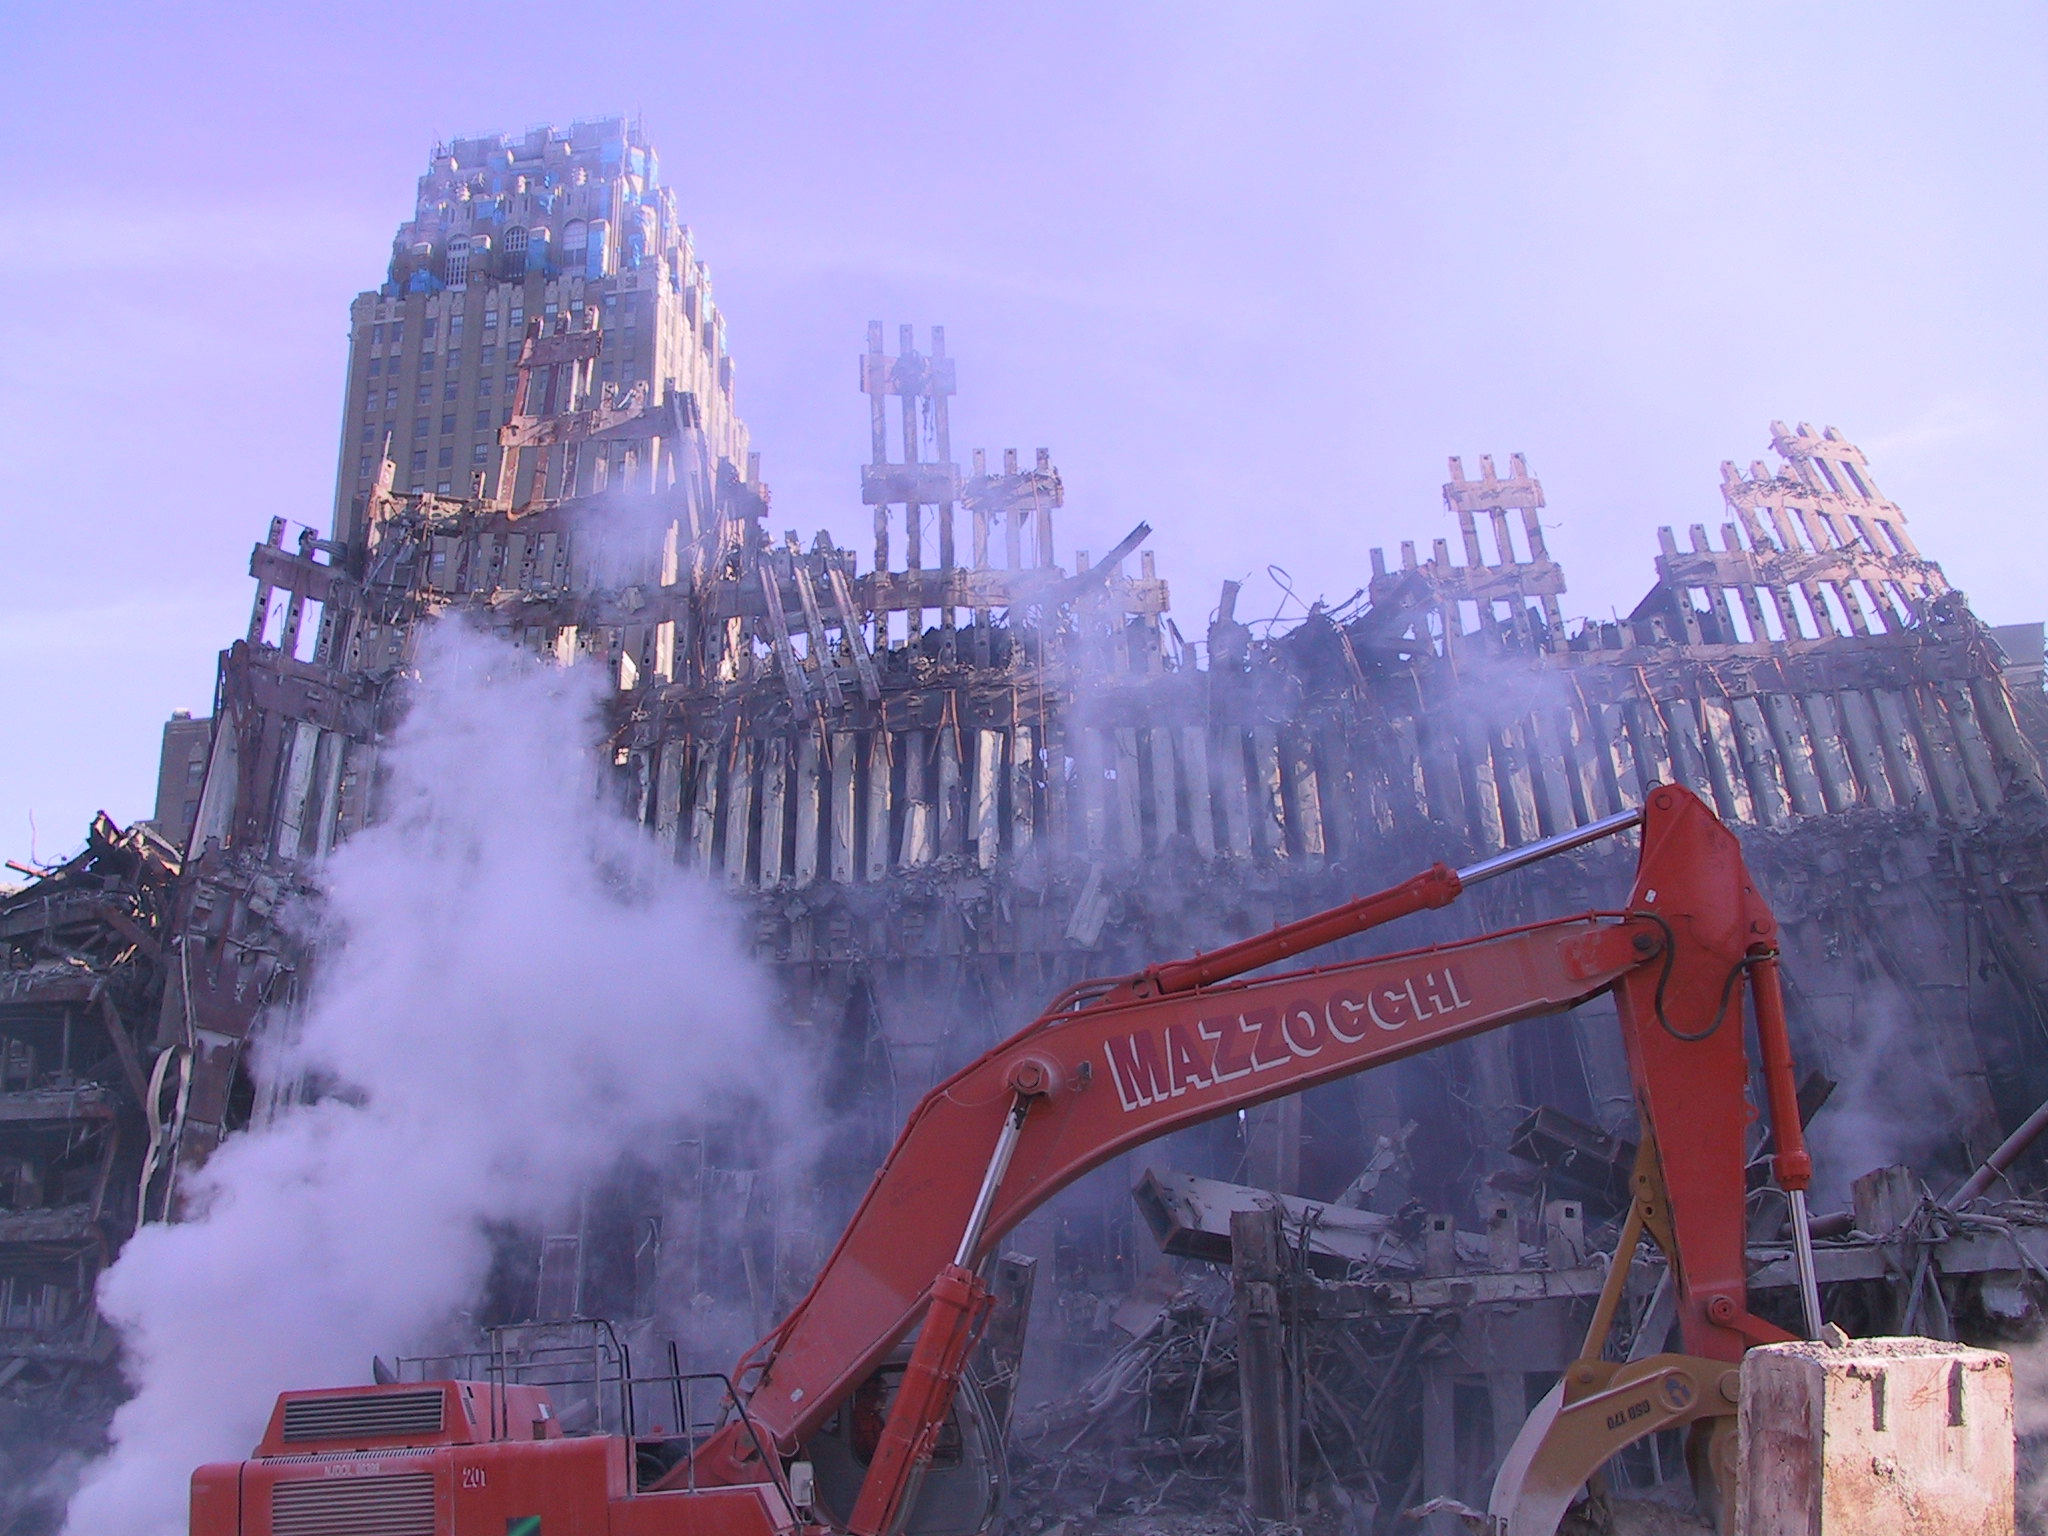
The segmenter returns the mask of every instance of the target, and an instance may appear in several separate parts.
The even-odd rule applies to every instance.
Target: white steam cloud
[[[1806,1131],[1815,1164],[1815,1198],[1827,1201],[1817,1209],[1848,1206],[1854,1179],[1892,1164],[1908,1164],[1925,1177],[1932,1162],[1953,1147],[1967,1116],[1950,1068],[1939,1058],[1933,1037],[1915,1018],[1909,1001],[1879,979],[1862,983],[1854,1016],[1845,1023],[1857,1033],[1848,1042],[1839,1041],[1827,1064],[1840,1080],[1831,1098]]]
[[[297,1035],[257,1060],[264,1082],[318,1081],[325,1094],[231,1140],[183,1190],[191,1219],[139,1232],[103,1280],[102,1307],[120,1330],[135,1395],[116,1414],[111,1453],[91,1469],[69,1508],[67,1536],[173,1536],[184,1531],[188,1478],[196,1464],[248,1455],[281,1388],[363,1381],[374,1353],[434,1348],[479,1292],[490,1263],[489,1225],[546,1221],[629,1151],[657,1152],[678,1118],[757,1102],[765,1123],[795,1122],[802,1077],[771,1037],[766,983],[742,957],[734,918],[707,889],[663,863],[640,832],[599,801],[591,760],[600,669],[546,667],[499,642],[443,624],[427,637],[413,705],[384,759],[390,775],[384,820],[334,853],[326,868],[319,975]]]

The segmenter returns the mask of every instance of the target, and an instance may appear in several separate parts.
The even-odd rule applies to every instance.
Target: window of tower
[[[563,253],[565,258],[574,258],[579,264],[588,248],[588,227],[585,221],[578,219],[571,219],[564,228],[562,236]]]
[[[528,230],[522,226],[515,226],[507,229],[504,238],[504,249],[507,256],[524,258],[528,247]]]
[[[455,236],[450,239],[444,264],[444,278],[449,288],[459,290],[466,288],[469,274],[470,252],[470,242],[467,236]]]

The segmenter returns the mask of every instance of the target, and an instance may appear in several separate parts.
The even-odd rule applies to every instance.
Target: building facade
[[[530,321],[552,330],[555,319],[603,332],[603,355],[589,381],[592,404],[640,389],[649,405],[684,398],[712,456],[744,474],[749,437],[734,408],[733,365],[709,276],[638,125],[616,118],[441,143],[419,182],[415,214],[397,230],[385,282],[350,305],[350,351],[333,527],[337,541],[359,543],[380,463],[390,454],[397,490],[462,495],[495,489],[499,429],[511,418],[520,348]]]
[[[210,718],[194,719],[188,710],[177,710],[165,724],[162,737],[156,799],[153,821],[156,832],[169,844],[182,848],[188,841],[196,815],[212,733]]]

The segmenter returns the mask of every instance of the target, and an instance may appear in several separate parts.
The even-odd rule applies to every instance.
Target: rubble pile
[[[580,1295],[644,1326],[674,1294],[741,1297],[762,1326],[800,1292],[911,1101],[1086,977],[1126,975],[1396,883],[1632,810],[1655,783],[1682,783],[1734,829],[1779,919],[1796,1054],[1841,1087],[1813,1135],[1828,1170],[1908,1161],[1946,1189],[2048,1096],[2048,815],[2041,688],[1915,545],[1860,450],[1832,429],[1772,424],[1773,465],[1722,466],[1717,528],[1658,529],[1648,590],[1626,617],[1572,619],[1544,528],[1545,490],[1523,459],[1449,463],[1442,537],[1365,552],[1354,597],[1255,632],[1227,585],[1204,626],[1178,627],[1143,522],[1104,553],[1059,547],[1067,490],[1048,454],[953,457],[954,357],[872,327],[859,373],[874,436],[858,482],[874,553],[778,527],[756,465],[720,460],[690,391],[604,385],[629,333],[600,307],[569,303],[504,332],[511,412],[470,496],[368,462],[331,538],[276,518],[253,552],[250,626],[222,657],[185,843],[97,826],[86,854],[0,903],[0,1403],[79,1401],[109,1350],[90,1306],[94,1275],[139,1220],[176,1220],[179,1180],[263,1109],[247,1060],[266,1033],[288,1027],[315,958],[282,918],[332,848],[380,818],[383,753],[424,628],[449,616],[606,679],[591,778],[670,859],[729,890],[778,991],[788,1051],[815,1057],[839,1113],[814,1187],[784,1192],[744,1148],[707,1134],[565,1231],[509,1236],[486,1322],[546,1321]],[[1169,1214],[1185,1282],[1072,1391],[1019,1415],[1020,1519],[1040,1527],[1234,1524],[1244,1494],[1243,1325],[1232,1286],[1192,1265],[1233,1262],[1229,1216],[1248,1202],[1287,1211],[1283,1394],[1296,1516],[1378,1536],[1431,1498],[1478,1499],[1511,1431],[1578,1347],[1637,1130],[1612,1005],[1599,1000],[1175,1135],[1180,1183],[1131,1200],[1134,1167],[1084,1179],[1008,1239],[1050,1276],[1029,1321],[1057,1358],[1094,1336],[1060,1292],[1146,1271],[1145,1222]],[[1895,1326],[2022,1329],[2038,1315],[2037,1223],[1877,1217],[1820,1246],[1825,1284]],[[1613,903],[1633,851],[1610,841],[1407,920],[1389,944],[1425,945]],[[412,350],[478,296],[410,289],[364,313],[363,347]],[[1760,1195],[1752,1282],[1766,1305],[1790,1266]],[[1627,1473],[1647,1485],[1679,1477],[1683,1453],[1665,1445]],[[1656,1283],[1648,1262],[1631,1264],[1629,1319]],[[1401,1153],[1346,1198],[1369,1148]]]
[[[28,883],[0,894],[0,1532],[19,1522],[52,1518],[63,1497],[62,1465],[96,1448],[119,1393],[115,1338],[92,1305],[96,1279],[137,1225],[138,1182],[161,1149],[161,1103],[178,1091],[157,1070],[165,976],[178,959],[166,942],[166,925],[180,868],[179,852],[145,824],[123,829],[103,814],[95,818],[79,853],[51,867],[24,868]]]
[[[1113,1533],[1243,1531],[1249,1519],[1242,1511],[1243,1464],[1237,1338],[1229,1285],[1215,1276],[1193,1275],[1164,1304],[1136,1308],[1143,1323],[1091,1376],[1057,1399],[1020,1412],[1014,1428],[1015,1508],[1027,1530]],[[1304,1455],[1302,1526],[1364,1532],[1378,1529],[1380,1512],[1397,1512],[1413,1501],[1421,1473],[1412,1426],[1417,1409],[1411,1363],[1432,1345],[1433,1324],[1410,1320],[1303,1333],[1292,1373],[1300,1384],[1296,1409]]]

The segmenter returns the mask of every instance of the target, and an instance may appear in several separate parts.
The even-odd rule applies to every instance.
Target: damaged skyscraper
[[[1770,463],[1721,466],[1719,512],[1686,530],[1644,530],[1653,577],[1626,619],[1574,620],[1543,530],[1544,489],[1521,458],[1449,464],[1441,537],[1371,553],[1354,598],[1262,635],[1238,620],[1230,585],[1198,635],[1176,625],[1144,523],[1100,555],[1056,542],[1064,488],[1048,452],[955,455],[948,414],[958,381],[944,333],[870,327],[859,367],[873,438],[857,481],[873,544],[779,528],[738,415],[720,314],[647,145],[622,121],[439,148],[380,289],[357,300],[332,532],[273,521],[254,551],[251,625],[225,653],[189,828],[96,828],[86,854],[1,900],[0,1385],[10,1412],[103,1413],[113,1349],[91,1313],[92,1280],[138,1221],[177,1219],[177,1178],[256,1113],[246,1047],[295,1007],[313,960],[275,919],[327,850],[378,816],[378,759],[423,620],[459,612],[535,653],[608,672],[606,790],[675,861],[729,887],[782,994],[790,1051],[811,1053],[854,1111],[829,1180],[828,1215],[848,1209],[916,1096],[1084,977],[1122,974],[1328,906],[1444,859],[1454,864],[1639,805],[1647,785],[1683,783],[1736,827],[1782,921],[1807,1106],[1847,1237],[1822,1253],[1836,1303],[1880,1325],[1996,1336],[2037,1317],[2044,1247],[2022,1222],[1994,1239],[1855,1176],[1900,1162],[1946,1189],[2048,1097],[2048,862],[2039,630],[1991,633],[1917,547],[1861,452],[1835,431],[1773,424]],[[1273,1515],[1314,1500],[1373,1532],[1430,1495],[1473,1496],[1582,1329],[1625,1195],[1634,1113],[1611,1007],[1601,1003],[1428,1055],[1169,1139],[1084,1182],[1014,1235],[1018,1274],[1036,1273],[1017,1455],[1037,1506],[1072,1522],[1143,1509],[1239,1475],[1235,1438],[1206,1431],[1251,1374],[1232,1344],[1232,1211],[1273,1211],[1292,1340],[1285,1386],[1310,1434],[1254,1480]],[[823,1255],[811,1220],[784,1219],[768,1177],[699,1153],[663,1206],[532,1238],[500,1320],[589,1310],[647,1317],[679,1282],[745,1294],[764,1325]],[[1610,843],[1408,923],[1412,944],[1612,903],[1630,854]],[[1083,1508],[1032,1460],[1044,1443],[1105,1450]],[[1783,1282],[1782,1214],[1760,1190],[1752,1227],[1761,1295]],[[1652,1333],[1655,1274],[1629,1286],[1632,1327]],[[1128,1378],[1060,1394],[1107,1357]],[[1670,1473],[1654,1444],[1632,1478]]]
[[[707,271],[660,175],[657,153],[631,124],[611,120],[577,123],[566,132],[542,128],[511,138],[458,139],[439,147],[419,186],[414,217],[399,228],[385,284],[351,304],[349,367],[333,526],[336,540],[361,543],[377,466],[389,455],[399,490],[465,494],[488,489],[499,462],[499,432],[509,416],[528,319],[551,330],[557,316],[602,328],[606,345],[589,381],[591,406],[608,394],[658,403],[672,396],[688,399],[714,463],[747,464],[747,434],[733,407],[733,365]],[[599,474],[600,439],[583,447],[587,474]],[[576,479],[566,455],[553,463],[554,474]],[[536,400],[534,415],[557,413]]]

